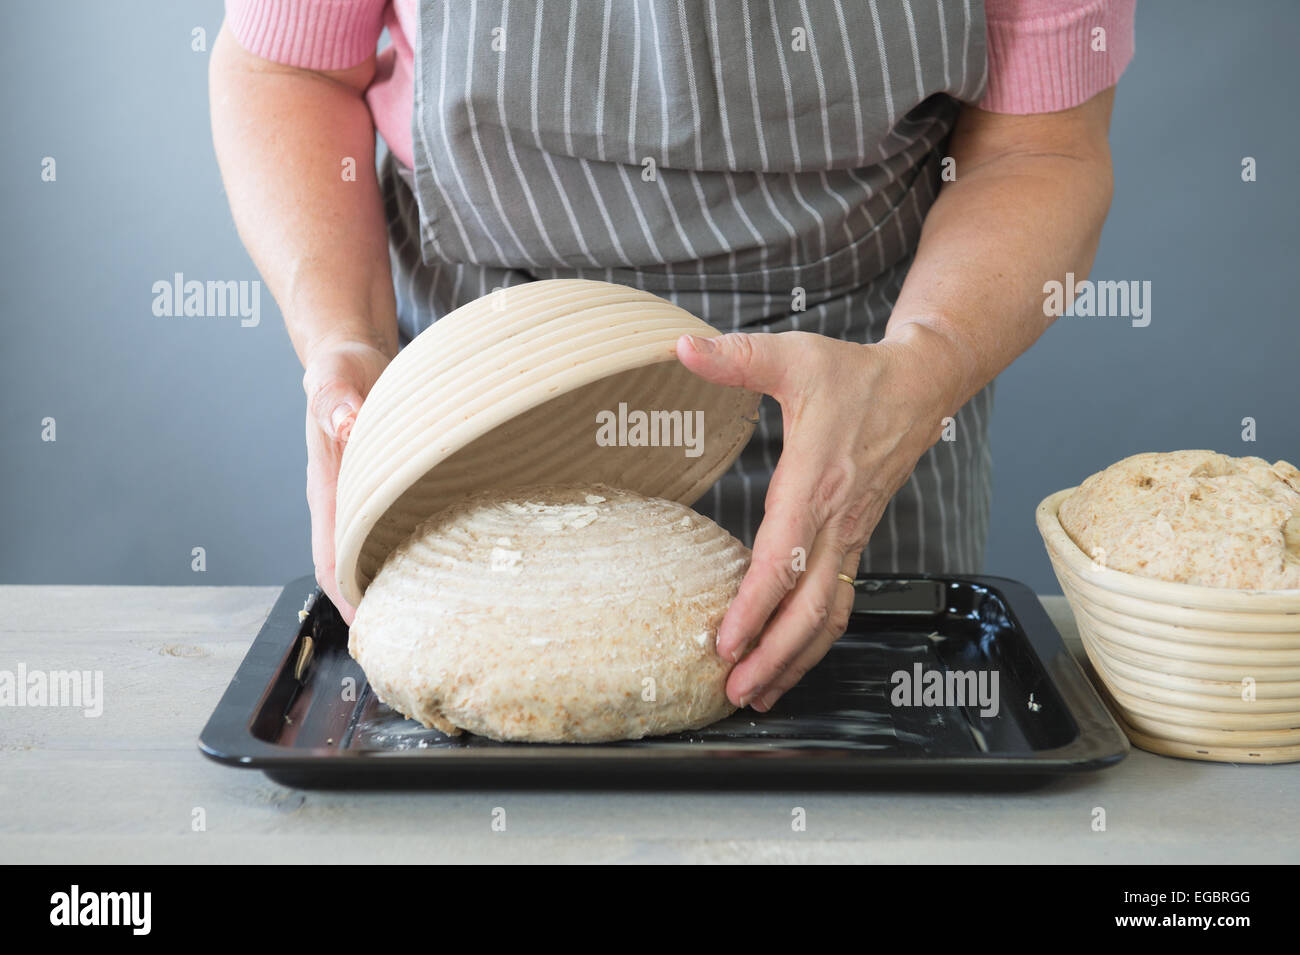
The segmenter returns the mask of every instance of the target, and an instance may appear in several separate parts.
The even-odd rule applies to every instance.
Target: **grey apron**
[[[984,88],[986,64],[983,0],[691,0],[421,0],[415,55],[414,170],[388,157],[381,170],[403,344],[442,315],[494,289],[543,278],[592,277],[650,290],[724,330],[767,332],[805,330],[861,343],[880,340],[940,184],[940,162],[960,105],[978,98]],[[888,507],[862,558],[863,571],[980,572],[989,517],[991,460],[988,442],[992,384],[970,401],[956,417],[955,439],[930,448]],[[696,506],[752,546],[782,441],[779,407],[765,397],[754,437],[736,464]]]

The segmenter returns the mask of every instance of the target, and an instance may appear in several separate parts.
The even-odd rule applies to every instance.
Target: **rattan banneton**
[[[728,469],[753,433],[760,396],[750,391],[711,384],[690,373],[676,358],[675,343],[682,334],[712,338],[722,333],[682,309],[650,293],[623,286],[588,280],[542,280],[498,290],[453,311],[417,336],[383,372],[360,410],[344,453],[337,487],[335,572],[344,597],[356,605],[386,557],[423,520],[473,490],[541,484],[602,483],[691,505]],[[631,428],[622,444],[598,440],[598,414],[660,413],[648,439]],[[695,413],[702,413],[702,436],[697,448],[672,443]]]
[[[1059,522],[1058,508],[1074,487],[1047,496],[1036,509],[1036,522],[1058,579],[1076,617],[1083,645],[1108,702],[1134,745],[1156,753],[1212,761],[1270,763],[1300,760],[1300,590],[1233,590],[1152,579],[1098,565],[1074,543]]]

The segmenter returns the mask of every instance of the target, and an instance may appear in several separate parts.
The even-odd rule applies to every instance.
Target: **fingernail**
[[[353,413],[354,415],[354,410],[349,403],[344,402],[335,407],[331,415],[331,427],[334,437],[344,437],[341,433],[342,426]]]
[[[780,697],[780,692],[773,692],[762,695],[750,705],[751,707],[759,712],[765,713],[769,711],[774,704]]]
[[[750,693],[742,697],[740,704],[741,709],[747,706],[754,706],[761,701],[758,699],[764,688],[763,686],[757,686]]]
[[[711,353],[716,350],[716,345],[712,339],[695,336],[688,336],[692,348],[699,353],[706,354]]]

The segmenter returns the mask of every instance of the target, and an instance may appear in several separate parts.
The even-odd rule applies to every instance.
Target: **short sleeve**
[[[988,79],[984,96],[975,105],[991,112],[1022,114],[1060,111],[1076,106],[1116,83],[1134,55],[1134,0],[985,0],[988,41]]]
[[[340,70],[356,66],[375,52],[383,27],[383,15],[388,0],[226,0],[227,22],[240,45],[251,53],[272,61],[307,69]]]

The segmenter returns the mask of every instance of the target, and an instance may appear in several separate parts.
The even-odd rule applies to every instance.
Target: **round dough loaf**
[[[1259,457],[1232,457],[1203,449],[1132,455],[1087,478],[1059,507],[1060,525],[1081,549],[1107,567],[1146,577],[1211,587],[1270,590],[1300,588],[1300,470],[1284,460],[1271,464]]]
[[[499,489],[470,496],[423,522],[387,559],[359,602],[348,645],[380,699],[410,718],[453,735],[463,730],[500,741],[590,742],[632,739],[703,727],[734,711],[723,690],[731,666],[715,654],[716,629],[751,559],[748,549],[716,524],[682,504],[599,485]]]

